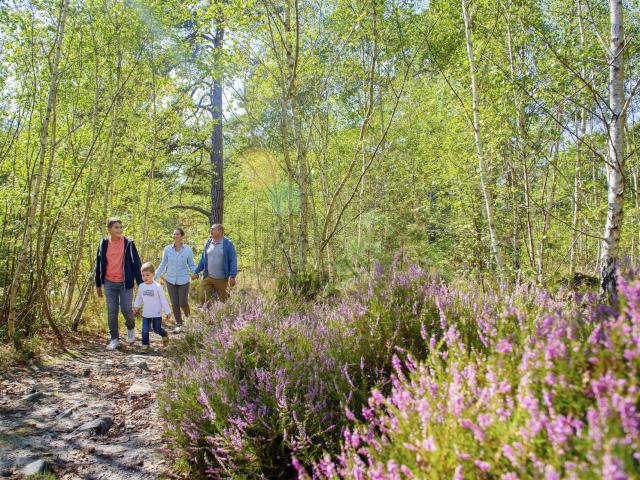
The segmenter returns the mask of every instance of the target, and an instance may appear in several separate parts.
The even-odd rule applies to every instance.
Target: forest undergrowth
[[[640,416],[637,410],[640,325],[640,280],[634,270],[620,277],[617,308],[602,305],[595,294],[553,293],[528,285],[505,290],[481,288],[467,281],[448,284],[416,266],[401,268],[396,264],[386,272],[379,266],[372,275],[363,274],[346,294],[315,302],[276,300],[246,294],[212,310],[206,321],[189,331],[172,359],[160,397],[166,447],[178,470],[203,478],[508,478],[630,478],[638,471],[640,456]]]

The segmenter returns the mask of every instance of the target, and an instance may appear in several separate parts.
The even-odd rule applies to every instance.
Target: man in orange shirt
[[[103,297],[102,287],[104,286],[107,306],[107,314],[111,340],[107,348],[111,350],[116,349],[119,344],[118,319],[118,310],[120,309],[125,319],[125,324],[128,330],[127,341],[132,345],[135,341],[135,317],[132,310],[132,304],[134,280],[138,285],[142,283],[141,270],[141,262],[137,250],[133,241],[123,236],[123,228],[121,220],[117,218],[111,218],[106,225],[110,236],[103,239],[99,246],[96,259],[95,276],[97,295]]]

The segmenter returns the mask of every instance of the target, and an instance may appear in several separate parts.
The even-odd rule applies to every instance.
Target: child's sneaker
[[[164,335],[166,336],[162,337],[162,341],[163,347],[167,347],[169,344],[169,339],[168,335]]]
[[[150,345],[143,345],[141,351],[142,354],[148,354],[150,351]]]
[[[182,327],[181,325],[177,325],[173,330],[174,335],[175,334],[177,334],[181,333],[182,329]]]
[[[127,341],[131,346],[134,342],[135,344],[135,335],[136,331],[135,328],[131,328],[133,329],[128,329],[127,334]]]
[[[106,348],[108,349],[106,350],[113,350],[117,349],[119,345],[119,341],[116,339],[112,339],[109,344]]]

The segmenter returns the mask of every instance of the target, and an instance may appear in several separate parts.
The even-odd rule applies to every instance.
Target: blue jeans
[[[162,328],[162,321],[161,317],[156,317],[152,318],[142,317],[142,345],[149,345],[149,335],[152,324],[153,326],[153,332],[163,337],[167,336],[167,332]]]
[[[120,309],[125,319],[125,324],[128,330],[135,327],[135,317],[132,311],[132,306],[133,288],[126,289],[123,282],[113,282],[106,280],[104,283],[104,290],[107,306],[107,316],[111,340],[117,340],[119,336],[118,325],[118,310]]]

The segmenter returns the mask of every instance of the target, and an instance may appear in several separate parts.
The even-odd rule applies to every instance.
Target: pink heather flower
[[[625,474],[622,462],[619,458],[612,456],[608,451],[604,456],[603,460],[602,477],[603,479],[618,480],[627,480],[627,475]]]
[[[556,471],[554,467],[551,465],[547,465],[545,469],[545,480],[559,480],[559,476]]]
[[[487,429],[493,422],[492,416],[489,414],[479,414],[477,418],[479,426],[483,429]]]
[[[458,465],[455,470],[453,478],[453,480],[464,480],[463,471],[463,467],[462,465]]]
[[[345,408],[345,415],[348,420],[352,422],[355,422],[356,419],[353,413],[347,408]]]
[[[511,343],[506,339],[501,339],[497,342],[496,347],[496,351],[500,353],[507,354],[511,353],[513,349],[513,347]]]
[[[402,366],[403,366],[401,361],[395,353],[392,357],[392,365],[394,369],[397,374],[402,375]]]
[[[484,433],[474,422],[469,419],[459,419],[459,423],[461,427],[471,430],[474,434],[474,438],[479,442],[484,443]]]
[[[400,468],[401,473],[402,473],[408,478],[413,478],[413,474],[411,470],[406,465],[402,465]]]
[[[516,453],[511,445],[505,444],[502,448],[503,453],[506,458],[510,461],[512,465],[517,466],[518,464]]]
[[[553,373],[549,372],[546,376],[545,378],[545,382],[550,386],[555,386],[557,382],[556,383],[556,379]]]
[[[388,480],[399,480],[400,478],[400,467],[398,463],[393,459],[389,459],[387,463],[387,471],[389,474]]]
[[[518,480],[518,476],[514,473],[512,472],[511,472],[503,474],[500,478],[501,478],[501,480]]]
[[[371,397],[369,402],[371,406],[380,406],[384,404],[385,400],[384,396],[383,396],[379,390],[375,389],[371,391]]]
[[[298,474],[302,474],[305,473],[306,475],[306,470],[302,467],[298,459],[294,456],[292,458],[292,465]]]
[[[474,465],[478,468],[484,472],[489,472],[491,467],[490,464],[486,462],[479,459],[477,459],[474,461]]]
[[[427,451],[434,452],[436,449],[435,442],[433,436],[429,436],[429,437],[423,440],[421,445],[423,449]]]
[[[407,450],[414,452],[415,452],[418,450],[416,446],[408,442],[404,442],[403,445],[403,447]]]

